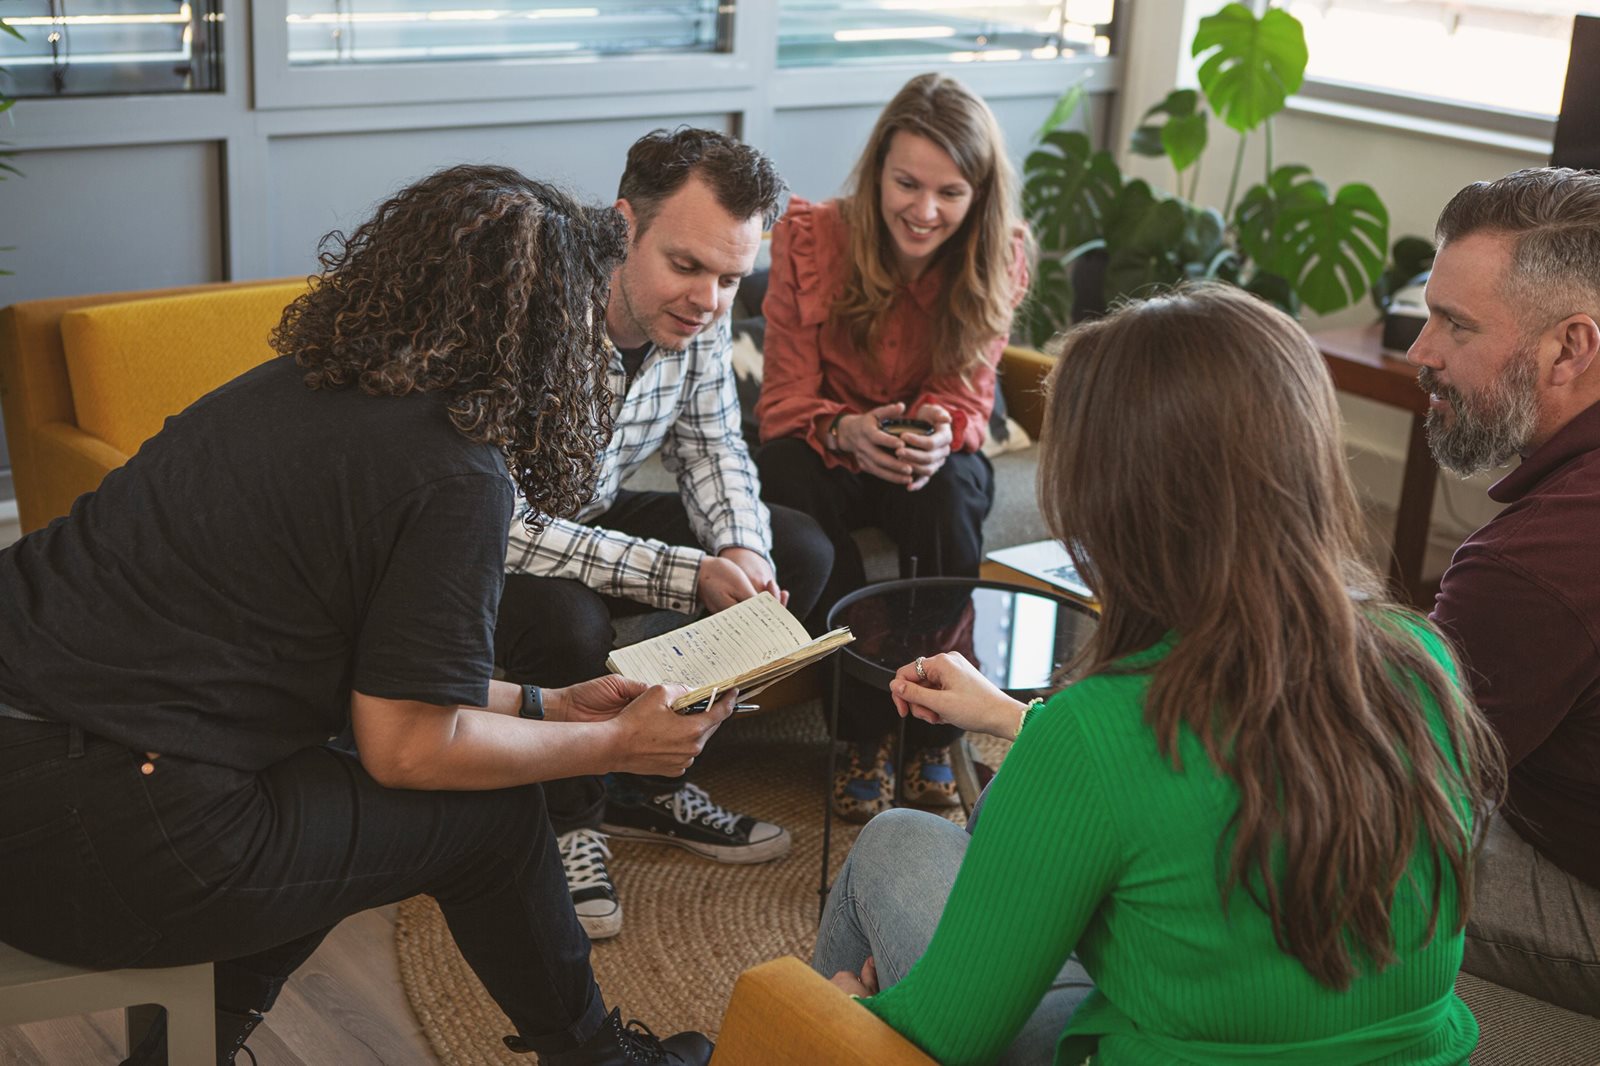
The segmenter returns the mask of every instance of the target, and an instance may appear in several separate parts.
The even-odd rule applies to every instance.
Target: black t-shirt
[[[486,702],[513,491],[499,451],[464,439],[449,421],[440,393],[374,398],[357,389],[311,390],[293,360],[279,357],[193,403],[61,518],[0,553],[0,702],[139,748],[255,771],[343,731],[351,689],[385,698],[480,705]]]

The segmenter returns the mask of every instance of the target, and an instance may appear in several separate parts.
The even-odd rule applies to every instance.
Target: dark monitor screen
[[[1570,54],[1560,113],[1558,117],[1551,159],[1552,165],[1582,169],[1600,169],[1600,16],[1577,15],[1574,21]]]

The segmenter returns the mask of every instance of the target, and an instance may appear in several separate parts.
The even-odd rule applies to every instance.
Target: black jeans
[[[880,527],[897,543],[902,573],[906,573],[910,557],[917,557],[917,576],[977,577],[982,560],[982,525],[994,501],[993,469],[988,459],[980,453],[954,452],[924,487],[914,492],[868,474],[827,466],[806,441],[788,437],[763,444],[756,457],[766,502],[799,510],[816,518],[834,549],[834,568],[807,624],[819,632],[828,612],[841,597],[867,584],[862,557],[850,532],[868,526]],[[896,729],[899,721],[887,694],[846,677],[841,696],[839,735],[853,742],[868,742]],[[911,749],[952,744],[961,731],[946,725],[932,725],[913,718],[907,721],[907,744]]]
[[[89,734],[74,753],[67,726],[0,718],[0,940],[37,955],[89,967],[166,966],[213,961],[218,1007],[237,1011],[269,1009],[285,982],[339,920],[362,910],[427,892],[438,900],[459,949],[527,1043],[549,1054],[571,1049],[599,1029],[606,1012],[588,962],[589,944],[574,914],[539,786],[480,792],[397,791],[376,784],[353,755],[327,747],[307,749],[255,774],[166,755],[143,774],[144,755]]]
[[[576,580],[507,574],[495,633],[495,655],[508,680],[558,687],[608,674],[605,663],[615,642],[613,620],[657,610],[649,604],[600,594]],[[798,511],[771,506],[772,554],[778,583],[790,593],[789,609],[802,619],[811,612],[833,563],[833,551],[817,523]],[[589,521],[590,525],[682,546],[699,546],[680,496],[676,493],[622,491],[610,509]],[[606,788],[601,778],[585,776],[544,783],[551,821],[558,833],[599,826],[605,810]],[[624,793],[656,795],[679,788],[685,779],[612,773],[613,787]]]

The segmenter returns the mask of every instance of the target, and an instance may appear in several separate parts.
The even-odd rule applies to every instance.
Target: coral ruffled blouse
[[[868,365],[844,329],[828,325],[828,314],[848,276],[849,234],[836,200],[815,204],[794,196],[784,217],[774,226],[770,281],[763,307],[766,322],[763,385],[757,411],[762,442],[791,436],[805,439],[829,466],[856,467],[853,456],[826,448],[826,433],[836,414],[861,412],[890,403],[904,402],[909,414],[928,402],[941,405],[952,414],[952,450],[975,451],[982,445],[994,398],[995,370],[1008,338],[1003,331],[988,345],[985,362],[964,382],[959,375],[932,376],[930,347],[945,272],[934,268],[900,289],[882,326],[875,365]],[[1014,307],[1026,293],[1029,278],[1022,234],[1017,235],[1013,267]]]

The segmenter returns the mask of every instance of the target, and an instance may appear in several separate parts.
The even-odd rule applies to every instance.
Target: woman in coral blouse
[[[814,204],[796,197],[774,230],[771,279],[767,295],[764,382],[757,410],[763,447],[757,456],[766,500],[804,510],[820,522],[836,548],[835,567],[816,610],[819,619],[839,597],[867,583],[851,529],[878,525],[898,543],[903,573],[915,556],[918,575],[977,576],[982,554],[981,527],[993,501],[993,471],[980,450],[994,401],[995,369],[1028,280],[1026,233],[1018,218],[1013,174],[995,118],[985,103],[955,79],[929,73],[913,78],[884,109],[856,166],[845,198]],[[894,771],[888,760],[896,718],[888,698],[862,686],[846,692],[840,734],[852,744],[850,758],[835,784],[835,810],[861,822],[891,805]],[[908,732],[907,800],[938,805],[956,803],[948,749],[958,730],[916,722]]]

